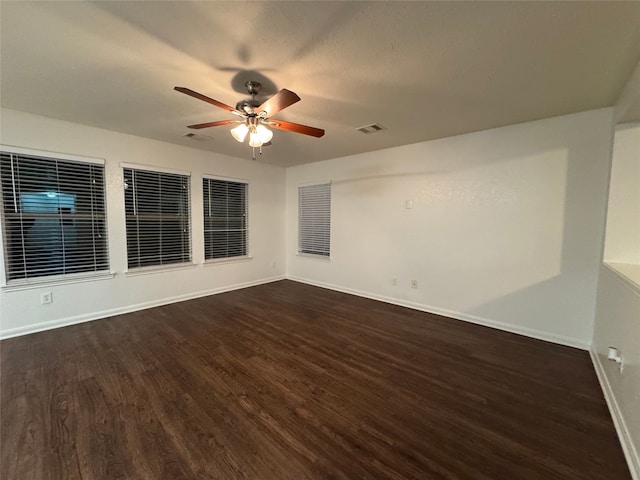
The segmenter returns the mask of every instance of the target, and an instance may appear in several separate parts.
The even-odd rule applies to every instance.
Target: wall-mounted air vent
[[[200,141],[209,141],[213,140],[213,137],[201,134],[190,132],[185,134],[184,133],[184,137],[191,138],[189,139]]]
[[[377,123],[376,123],[368,125],[357,128],[357,130],[365,134],[369,134],[378,132],[382,130],[383,130],[387,129],[381,125]]]

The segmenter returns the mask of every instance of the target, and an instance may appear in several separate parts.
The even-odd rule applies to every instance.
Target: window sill
[[[151,274],[162,273],[180,270],[190,269],[194,268],[198,265],[194,263],[179,263],[181,264],[162,265],[158,266],[142,267],[129,270],[125,271],[125,276],[137,276]]]
[[[45,277],[35,280],[12,283],[2,286],[2,291],[7,292],[17,291],[31,289],[69,284],[82,283],[112,279],[116,276],[114,272],[98,272],[100,273],[82,274],[76,274],[64,276],[52,277]]]
[[[202,263],[206,267],[218,265],[222,264],[233,263],[244,262],[252,260],[254,258],[251,256],[239,256],[237,257],[233,257],[217,259],[212,259],[206,260]]]
[[[315,255],[317,254],[301,253],[299,252],[295,255],[302,258],[307,258],[313,260],[329,263],[331,262],[331,256]]]
[[[637,291],[640,291],[640,265],[636,264],[632,264],[616,263],[612,262],[610,263],[605,261],[604,264],[607,267],[622,279],[626,283],[632,288]]]

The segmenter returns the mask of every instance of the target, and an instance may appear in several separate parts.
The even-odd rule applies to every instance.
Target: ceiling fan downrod
[[[252,97],[255,101],[255,96],[259,94],[260,91],[262,86],[260,82],[250,80],[246,82],[245,83],[245,87],[246,87],[249,94],[253,96]]]

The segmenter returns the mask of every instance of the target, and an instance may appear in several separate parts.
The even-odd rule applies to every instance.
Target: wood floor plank
[[[630,479],[626,463],[587,352],[291,281],[282,281],[7,340],[0,342],[0,480],[112,479],[337,480],[377,479],[562,480]]]

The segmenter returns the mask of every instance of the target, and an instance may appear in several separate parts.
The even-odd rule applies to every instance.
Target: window
[[[189,175],[131,168],[124,168],[124,184],[128,265],[130,269],[144,267],[168,265],[191,262],[189,188]]]
[[[302,254],[309,254],[329,257],[330,253],[330,221],[331,199],[331,183],[314,185],[300,186],[298,190],[299,208],[299,243],[298,252]]]
[[[239,257],[248,255],[247,183],[210,178],[203,178],[204,232],[205,259],[221,259]]]
[[[7,284],[24,282],[41,277],[48,277],[86,272],[100,272],[109,270],[108,260],[105,207],[104,166],[101,162],[73,160],[12,152],[4,148],[0,154],[0,174],[2,194],[2,216],[4,227],[5,271]]]

